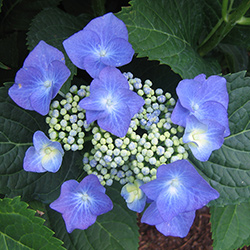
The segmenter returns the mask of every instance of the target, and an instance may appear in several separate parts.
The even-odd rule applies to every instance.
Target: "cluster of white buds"
[[[61,142],[63,146],[66,151],[70,150],[74,151],[81,150],[85,147],[83,145],[85,140],[86,132],[90,131],[92,127],[86,123],[85,116],[85,111],[79,107],[78,102],[83,98],[89,95],[89,86],[82,85],[79,90],[75,84],[70,89],[70,90],[61,101],[56,100],[51,103],[49,115],[45,118],[50,127],[49,131],[49,136],[51,140],[57,141]]]
[[[132,183],[138,179],[146,183],[156,178],[156,170],[160,165],[169,163],[181,159],[186,159],[188,154],[182,141],[183,128],[172,123],[170,118],[175,102],[169,93],[164,94],[162,88],[155,91],[151,88],[152,82],[147,79],[143,85],[139,78],[133,78],[132,73],[124,73],[130,85],[130,89],[135,91],[145,99],[145,104],[141,111],[132,118],[128,131],[125,137],[119,138],[101,129],[97,126],[93,127],[92,131],[93,137],[91,141],[93,145],[92,151],[84,153],[83,163],[85,171],[89,174],[96,174],[103,185],[112,185],[114,179],[123,185],[128,182]]]

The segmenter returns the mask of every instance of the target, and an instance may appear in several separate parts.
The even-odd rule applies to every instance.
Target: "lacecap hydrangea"
[[[86,229],[93,224],[98,216],[111,210],[113,206],[110,198],[106,195],[104,186],[111,186],[115,180],[122,185],[121,194],[130,209],[136,212],[143,212],[147,201],[152,202],[143,214],[142,221],[151,225],[156,225],[157,229],[165,235],[184,237],[188,233],[195,216],[195,211],[220,195],[207,183],[187,160],[188,156],[187,148],[190,148],[196,158],[203,161],[208,159],[213,150],[220,148],[229,131],[227,114],[228,98],[226,90],[226,83],[223,77],[212,76],[207,79],[203,73],[193,79],[184,79],[178,84],[177,93],[179,99],[176,104],[170,93],[166,93],[161,89],[154,90],[150,79],[143,82],[129,73],[122,73],[116,67],[129,63],[132,59],[134,51],[128,40],[128,34],[125,24],[111,13],[95,18],[82,30],[65,40],[63,45],[70,59],[78,68],[86,70],[93,79],[90,85],[72,86],[67,94],[60,99],[53,101],[49,110],[48,106],[70,74],[64,63],[64,58],[61,52],[42,41],[37,46],[26,59],[24,67],[17,75],[16,82],[10,91],[10,95],[21,107],[36,111],[43,115],[48,114],[46,121],[50,127],[48,132],[50,140],[40,131],[34,134],[34,146],[27,150],[23,168],[28,171],[42,172],[47,171],[56,172],[61,165],[63,150],[82,151],[83,170],[87,175],[82,181],[68,180],[62,184],[60,197],[49,206],[62,214],[69,234],[75,229]],[[35,58],[41,56],[46,59],[38,63],[36,70],[33,69]],[[92,143],[92,149],[86,151],[84,146],[86,142]],[[36,75],[35,71],[41,71],[45,76]],[[215,84],[220,86],[215,94]],[[26,87],[25,79],[28,83]]]

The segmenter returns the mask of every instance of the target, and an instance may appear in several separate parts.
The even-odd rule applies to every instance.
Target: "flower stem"
[[[250,0],[243,0],[242,2],[233,13],[229,14],[230,10],[231,12],[231,7],[225,11],[225,8],[227,8],[228,2],[228,0],[224,0],[222,6],[222,17],[201,44],[198,49],[198,53],[202,56],[206,55],[209,52],[218,45],[223,38],[228,34],[237,23],[240,19],[241,20],[244,15],[250,7]]]

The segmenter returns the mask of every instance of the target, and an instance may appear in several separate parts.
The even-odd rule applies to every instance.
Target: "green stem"
[[[202,56],[206,55],[209,52],[218,45],[223,38],[228,34],[237,23],[237,21],[241,19],[250,7],[250,0],[243,0],[242,2],[235,11],[231,14],[227,15],[227,23],[222,17],[204,41],[199,47],[198,49],[198,53]],[[223,15],[225,16],[225,12]]]
[[[84,142],[91,141],[93,139],[93,135],[91,135],[87,137],[84,137]]]

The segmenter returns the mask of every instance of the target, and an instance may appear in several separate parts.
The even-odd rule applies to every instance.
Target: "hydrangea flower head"
[[[167,165],[162,165],[158,168],[157,173],[157,177],[156,179],[145,184],[139,187],[144,191],[148,198],[156,202],[156,205],[160,215],[164,222],[168,223],[175,217],[179,214],[196,210],[204,206],[210,201],[219,197],[219,193],[214,189],[203,179],[192,165],[186,160],[179,160],[174,162]]]
[[[185,79],[181,81],[178,85],[176,89],[177,94],[179,98],[171,116],[172,122],[181,126],[186,127],[186,118],[190,115],[194,115],[198,120],[202,120],[207,119],[214,120],[221,124],[225,129],[224,136],[228,136],[230,133],[228,121],[227,111],[229,99],[226,84],[226,79],[222,77],[218,76],[211,76],[206,79],[206,75],[202,74],[197,76],[193,79]]]
[[[224,141],[224,129],[225,129],[222,125],[215,121],[211,120],[204,120],[200,121],[196,119],[193,115],[187,117],[187,124],[183,138],[183,143],[187,143],[193,154],[198,160],[203,161],[207,161],[214,150],[219,149],[222,145]]]
[[[139,180],[135,180],[135,182],[133,183],[128,183],[124,186],[123,187],[121,191],[121,194],[126,201],[127,203],[128,208],[131,210],[139,213],[143,211],[146,203],[146,196],[143,191],[139,188],[143,183],[144,185],[143,181]]]
[[[60,143],[58,142],[54,142],[48,139],[45,134],[41,131],[36,131],[33,136],[33,142],[34,146],[29,147],[25,155],[23,165],[24,170],[27,171],[40,173],[48,171],[54,173],[58,171],[61,165],[64,152]]]
[[[79,183],[75,180],[69,180],[63,183],[61,187],[61,193],[58,199],[49,205],[53,209],[61,213],[65,222],[67,231],[70,233],[75,229],[86,229],[90,226],[96,222],[97,216],[106,213],[111,210],[112,210],[113,206],[111,199],[105,194],[106,189],[101,185],[96,175],[88,175]]]
[[[108,13],[103,16],[94,19],[82,30],[68,38],[63,43],[65,49],[70,59],[78,68],[86,70],[93,78],[97,77],[102,69],[107,66],[118,67],[129,63],[132,59],[134,51],[131,45],[128,41],[128,32],[124,23],[113,14],[112,13]]]
[[[132,118],[141,108],[144,104],[144,99],[133,91],[129,89],[129,85],[124,75],[116,68],[106,67],[100,73],[99,78],[94,79],[91,83],[90,88],[90,96],[83,99],[78,103],[80,107],[86,110],[86,119],[88,124],[96,120],[98,124],[102,129],[107,131],[119,137],[124,137],[127,132]]]
[[[67,67],[66,67],[63,53],[57,49],[49,45],[43,41],[40,41],[36,47],[30,52],[28,56],[25,60],[22,68],[17,72],[14,85],[9,89],[9,95],[16,104],[25,109],[30,110],[34,110],[42,115],[48,114],[51,100],[55,97],[63,84],[67,80],[71,73]]]

